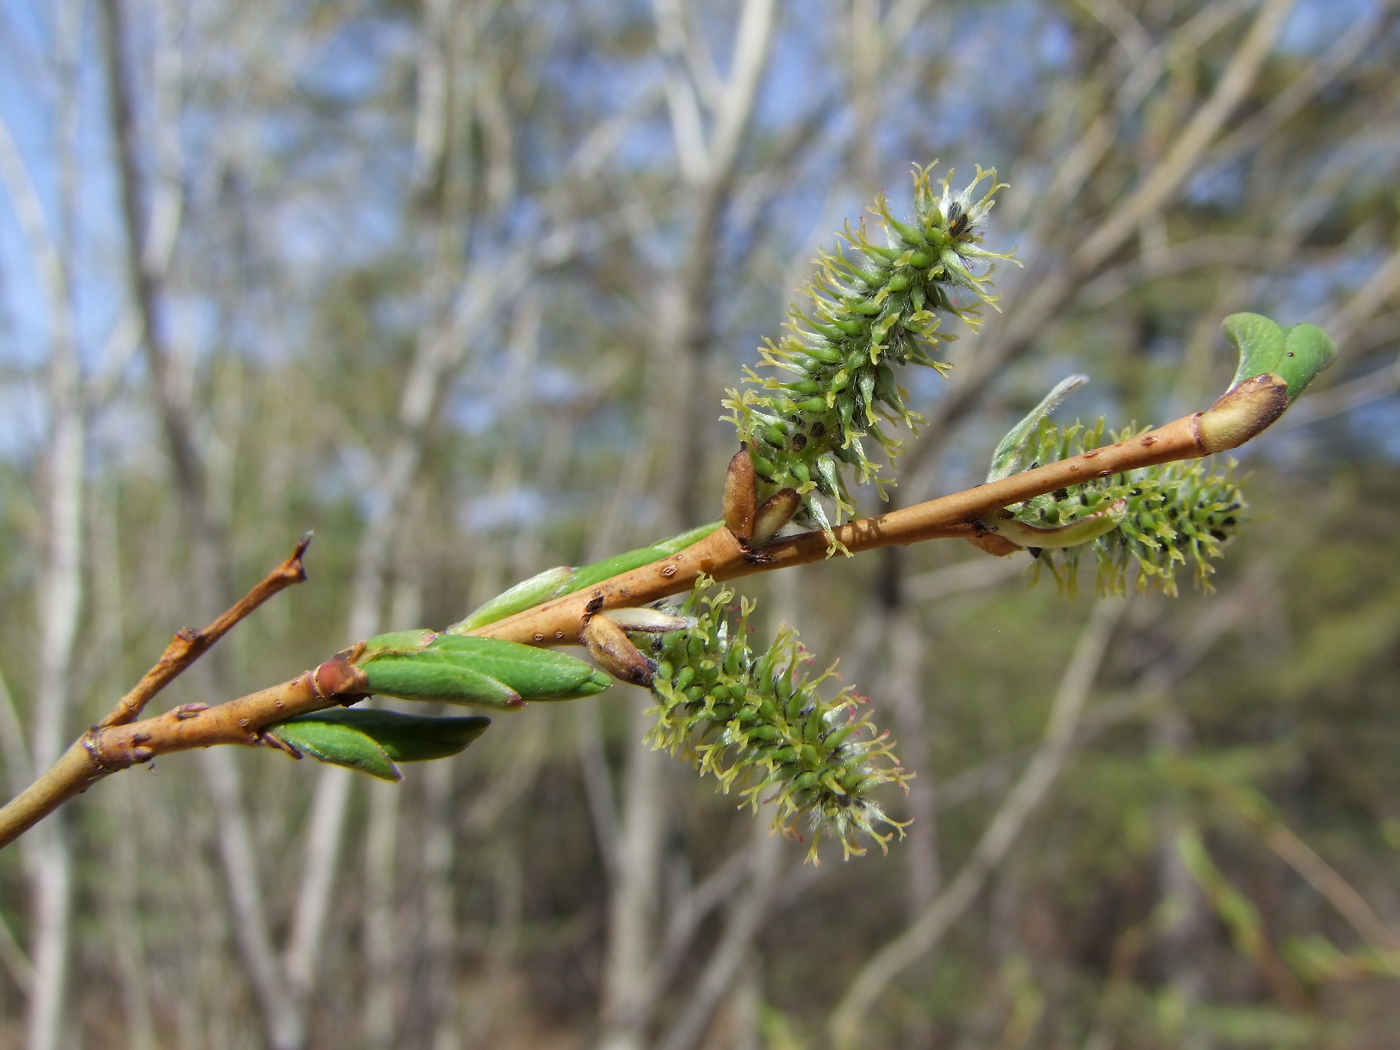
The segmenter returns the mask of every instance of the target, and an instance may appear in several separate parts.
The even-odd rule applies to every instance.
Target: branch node
[[[97,736],[103,732],[102,727],[94,726],[81,739],[81,744],[95,767],[104,774],[111,774],[128,767],[122,764],[112,765],[103,757]]]

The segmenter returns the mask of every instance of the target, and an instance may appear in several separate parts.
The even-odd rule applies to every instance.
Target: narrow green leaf
[[[440,635],[432,644],[425,655],[449,656],[510,687],[524,700],[565,700],[596,694],[611,685],[611,678],[585,661],[565,653],[505,640],[472,636]]]
[[[1310,324],[1298,324],[1285,329],[1283,354],[1277,374],[1287,381],[1290,401],[1298,396],[1317,375],[1331,365],[1337,354],[1335,343],[1322,329]]]
[[[1128,500],[1121,497],[1105,507],[1072,523],[1057,527],[1035,527],[1010,518],[992,521],[998,533],[1022,547],[1046,549],[1064,549],[1088,543],[1110,532],[1119,526],[1127,516],[1129,507]]]
[[[621,573],[649,564],[682,550],[718,529],[724,522],[712,522],[645,547],[636,549],[575,569],[573,577],[565,593],[572,593],[610,578]]]
[[[568,592],[575,570],[567,566],[559,566],[540,573],[516,585],[482,605],[458,622],[446,628],[446,634],[464,634],[476,628],[498,621],[516,613],[543,603]]]
[[[1236,313],[1225,318],[1222,327],[1227,339],[1236,349],[1240,357],[1238,369],[1230,384],[1230,390],[1246,380],[1265,373],[1278,374],[1285,351],[1284,331],[1275,322],[1264,316],[1252,313]]]
[[[317,720],[292,720],[269,727],[268,733],[294,749],[324,762],[351,768],[388,781],[397,781],[403,778],[384,748],[371,736],[355,726],[322,718]]]
[[[997,481],[1025,468],[1022,455],[1029,440],[1037,430],[1042,419],[1055,409],[1062,400],[1073,390],[1089,382],[1089,377],[1082,374],[1075,374],[1059,382],[1047,396],[1004,436],[994,452],[987,482]]]
[[[438,701],[508,710],[522,706],[523,700],[519,693],[493,676],[475,669],[468,660],[456,659],[439,652],[425,651],[409,655],[384,655],[359,663],[367,675],[369,692],[411,700]]]
[[[678,534],[672,537],[657,542],[652,545],[652,549],[658,552],[658,558],[667,556],[678,552],[706,537],[718,529],[724,523],[720,521],[713,521]]]
[[[453,717],[428,717],[374,709],[348,708],[319,711],[295,717],[273,728],[279,731],[284,727],[317,724],[335,726],[347,726],[371,738],[393,762],[429,761],[458,754],[483,733],[490,723],[490,719],[479,716]]]
[[[527,700],[566,700],[594,694],[610,686],[612,679],[586,662],[567,654],[500,639],[445,634],[434,636],[422,650],[405,653],[392,648],[358,662],[367,675],[369,692],[413,700],[438,701],[504,709],[518,708]]]
[[[428,646],[437,635],[427,628],[383,634],[373,637],[366,641],[364,649],[356,661],[362,664],[381,655],[406,655],[420,652]]]

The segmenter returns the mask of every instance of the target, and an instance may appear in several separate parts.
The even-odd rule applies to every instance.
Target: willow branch
[[[305,534],[291,555],[237,602],[202,631],[185,628],[177,632],[158,661],[104,719],[82,736],[42,775],[0,810],[0,849],[52,811],[109,774],[167,753],[227,743],[257,745],[264,742],[261,729],[274,721],[362,696],[365,675],[351,664],[357,650],[349,650],[290,681],[214,707],[199,703],[182,705],[157,717],[136,721],[145,704],[237,624],[275,594],[306,578],[302,560],[312,536]]]
[[[300,714],[352,702],[366,694],[366,675],[351,662],[358,651],[352,648],[291,680],[216,706],[194,703],[181,705],[157,716],[132,723],[93,727],[75,742],[54,765],[20,795],[0,809],[0,848],[4,847],[53,810],[106,776],[164,754],[223,744],[258,746],[270,742],[261,732],[266,725]]]
[[[932,539],[962,537],[992,549],[996,533],[980,520],[1003,507],[1093,479],[1178,460],[1198,458],[1242,443],[1249,435],[1225,445],[1213,433],[1202,434],[1203,413],[1194,413],[1140,436],[917,505],[852,522],[832,530],[835,540],[853,554],[891,545],[905,545]],[[702,573],[721,581],[825,559],[833,546],[824,532],[810,532],[777,540],[756,551],[748,549],[727,528],[721,528],[676,554],[480,628],[473,633],[538,645],[576,644],[585,614],[603,609],[644,605],[690,589]],[[1008,544],[995,552],[1008,554],[1014,548]],[[1269,395],[1260,387],[1261,402]]]
[[[982,520],[1003,507],[1089,480],[1173,461],[1197,458],[1236,447],[1261,432],[1287,407],[1286,382],[1267,373],[1238,384],[1205,412],[1187,416],[1142,435],[918,505],[840,526],[830,537],[821,532],[803,533],[751,550],[724,526],[677,553],[471,632],[536,645],[576,644],[584,619],[602,609],[643,605],[690,589],[702,573],[720,581],[821,560],[833,549],[832,538],[851,553],[938,538],[965,538],[996,554],[1017,549]],[[158,663],[107,719],[84,734],[48,771],[0,811],[0,849],[64,802],[109,774],[167,753],[223,744],[278,746],[262,732],[266,726],[299,714],[355,701],[367,694],[367,678],[354,662],[363,648],[360,643],[290,681],[219,705],[187,704],[144,721],[130,721],[148,699],[265,599],[305,577],[300,563],[309,535],[287,561],[203,632],[179,632]]]
[[[157,662],[97,726],[103,728],[130,723],[138,718],[147,702],[187,668],[234,626],[277,593],[306,579],[302,558],[312,539],[312,532],[306,532],[292,554],[234,605],[201,631],[186,627],[176,633]]]

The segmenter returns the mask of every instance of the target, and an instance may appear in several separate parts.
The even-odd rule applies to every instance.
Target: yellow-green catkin
[[[856,230],[847,225],[842,246],[819,255],[820,271],[807,285],[808,309],[791,308],[787,334],[761,348],[760,372],[749,369],[743,391],[731,390],[725,404],[743,442],[747,443],[758,480],[760,502],[788,487],[803,496],[798,521],[828,530],[854,512],[846,482],[851,467],[859,484],[880,479],[861,439],[872,438],[892,458],[900,445],[885,428],[888,421],[912,426],[920,419],[907,406],[893,366],[914,363],[945,372],[949,366],[930,355],[954,336],[942,331],[940,314],[957,316],[975,327],[982,303],[991,303],[989,268],[976,272],[986,260],[1010,257],[982,249],[982,229],[998,189],[994,171],[978,170],[976,179],[959,193],[952,192],[949,177],[935,184],[929,168],[915,168],[913,216],[906,222],[894,217],[883,195],[875,203],[876,224],[884,235],[871,238],[863,221]],[[829,514],[820,497],[830,500],[835,513]]]
[[[1124,592],[1130,565],[1138,566],[1138,587],[1160,587],[1167,595],[1177,594],[1176,571],[1190,563],[1197,583],[1206,588],[1223,545],[1247,518],[1247,507],[1231,461],[1223,467],[1199,460],[1165,464],[1118,474],[1040,496],[1009,508],[1016,520],[1033,527],[1053,528],[1069,524],[1121,498],[1127,500],[1128,512],[1117,528],[1082,546],[1033,552],[1066,591],[1074,592],[1078,565],[1086,549],[1093,554],[1097,566],[1096,589],[1101,594]],[[1103,419],[1088,427],[1078,423],[1066,428],[1043,419],[1021,454],[1025,469],[1068,458],[1103,444]],[[1127,440],[1141,432],[1131,429],[1112,435],[1112,441]]]
[[[774,825],[792,838],[805,818],[813,835],[808,858],[816,862],[819,843],[828,835],[841,843],[845,856],[864,854],[861,837],[871,838],[883,848],[903,829],[869,795],[886,782],[904,786],[908,776],[892,753],[887,733],[878,731],[859,707],[868,702],[848,687],[831,700],[822,699],[816,687],[833,674],[831,670],[809,680],[802,667],[812,661],[792,630],[784,629],[770,648],[757,652],[749,647],[747,622],[754,606],[745,600],[734,617],[727,608],[735,595],[726,589],[709,596],[697,588],[682,611],[696,620],[694,627],[663,636],[654,643],[658,669],[652,686],[657,722],[648,739],[656,747],[691,760],[702,773],[714,773],[725,793],[739,787],[744,801],[756,808],[760,802],[777,802]]]

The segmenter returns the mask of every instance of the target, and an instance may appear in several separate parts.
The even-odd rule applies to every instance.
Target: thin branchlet
[[[812,661],[793,630],[784,628],[770,647],[756,653],[748,643],[748,620],[754,605],[744,599],[735,615],[729,605],[735,596],[728,588],[709,595],[699,586],[690,596],[683,611],[696,619],[693,627],[661,637],[654,645],[658,668],[652,687],[657,721],[648,738],[655,747],[692,761],[702,773],[713,773],[726,793],[737,787],[748,805],[776,802],[774,826],[793,838],[801,821],[806,820],[813,834],[808,859],[817,861],[820,842],[828,836],[841,843],[845,857],[864,854],[861,838],[868,837],[885,850],[891,837],[903,835],[903,824],[889,817],[870,796],[881,784],[905,785],[909,775],[898,765],[887,733],[877,730],[860,706],[868,701],[848,687],[827,701],[816,687],[834,674],[832,669],[810,679],[802,667]]]

